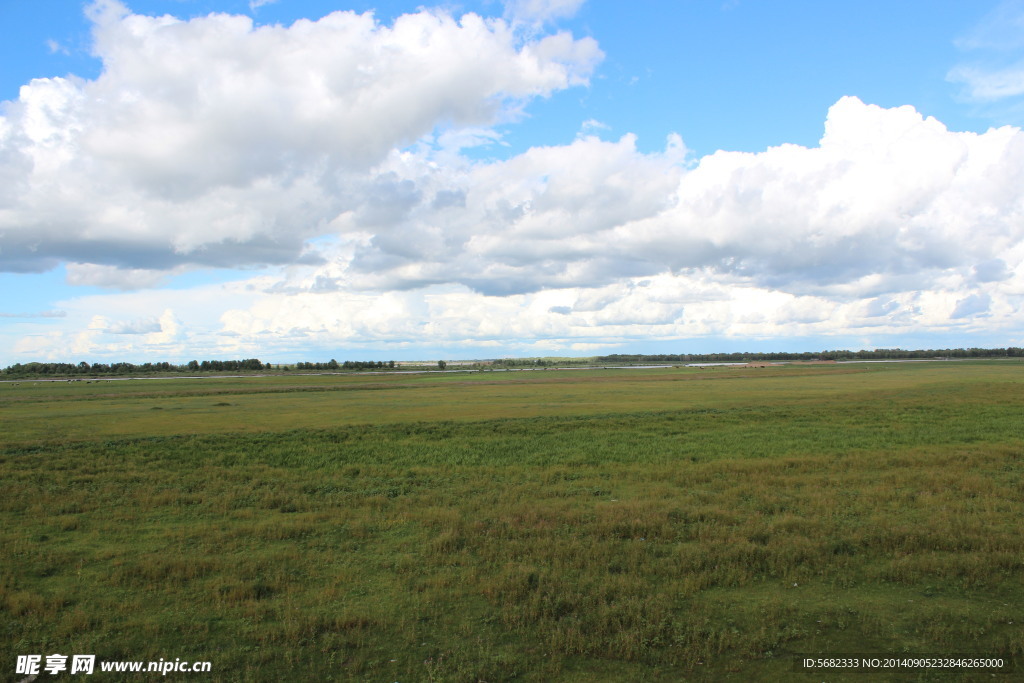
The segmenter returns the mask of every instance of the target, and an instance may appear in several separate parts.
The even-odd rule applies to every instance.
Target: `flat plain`
[[[1024,662],[1024,362],[1000,361],[491,372],[0,383],[0,660],[11,678],[17,654],[96,654],[100,660],[210,660],[215,680],[530,681],[573,680],[862,680],[861,674],[803,674],[792,670],[795,655],[982,654]],[[917,672],[885,680],[992,680],[990,673]]]

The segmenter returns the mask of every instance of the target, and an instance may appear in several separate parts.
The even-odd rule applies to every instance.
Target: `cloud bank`
[[[342,12],[285,26],[255,26],[248,17],[218,14],[189,21],[137,15],[112,0],[89,5],[102,73],[94,82],[69,77],[35,80],[4,106],[0,126],[0,270],[32,273],[65,264],[69,283],[120,289],[125,293],[58,302],[69,327],[19,340],[18,353],[113,353],[148,348],[167,353],[255,354],[299,348],[469,346],[480,348],[590,349],[648,338],[838,336],[869,339],[913,331],[1020,334],[1024,277],[1024,133],[1010,125],[978,133],[955,132],[910,107],[885,109],[845,96],[828,110],[818,146],[781,145],[754,154],[722,151],[697,159],[674,133],[658,153],[640,153],[633,135],[605,141],[594,120],[581,121],[580,136],[564,145],[532,148],[505,159],[480,159],[465,150],[501,140],[495,126],[522,118],[531,100],[588,84],[603,56],[596,41],[545,28],[579,8],[579,1],[511,2],[504,20],[425,9],[382,26],[371,15]],[[273,269],[234,283],[179,292],[158,289],[170,278],[196,268],[248,268],[268,265]]]
[[[88,7],[102,73],[95,81],[67,78],[36,79],[22,88],[18,101],[5,103],[0,124],[0,270],[43,271],[60,262],[119,269],[168,270],[178,266],[235,267],[300,260],[305,240],[320,235],[351,200],[348,189],[395,150],[443,127],[486,126],[516,117],[525,101],[584,83],[602,56],[594,40],[556,33],[524,40],[503,20],[425,10],[398,18],[391,26],[380,25],[372,15],[338,11],[316,21],[302,20],[290,26],[255,26],[249,17],[219,14],[191,20],[135,15],[116,0],[99,0]]]
[[[586,136],[566,146],[533,149],[503,162],[444,167],[429,163],[429,155],[395,154],[367,180],[356,209],[334,220],[349,249],[323,257],[330,263],[317,270],[318,282],[362,290],[392,290],[453,283],[493,296],[562,287],[602,286],[630,276],[706,272],[727,281],[803,294],[860,297],[910,289],[926,289],[953,272],[974,271],[989,281],[1005,278],[1019,265],[1024,213],[1024,135],[1010,126],[982,134],[949,132],[941,123],[908,107],[885,110],[848,96],[830,108],[819,147],[785,145],[757,153],[716,152],[689,166],[682,141],[673,135],[662,154],[638,154],[632,136],[609,142]]]

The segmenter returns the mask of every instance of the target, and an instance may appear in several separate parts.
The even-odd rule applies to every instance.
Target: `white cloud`
[[[674,133],[656,153],[641,153],[630,133],[609,142],[587,134],[603,125],[587,120],[579,137],[565,145],[532,148],[501,161],[475,160],[462,150],[503,143],[494,124],[516,118],[527,100],[586,82],[602,55],[595,42],[561,33],[535,36],[506,21],[423,10],[384,27],[368,15],[338,12],[317,21],[255,28],[248,17],[221,14],[187,21],[134,15],[118,2],[107,0],[90,6],[104,72],[93,82],[70,77],[32,81],[0,116],[0,269],[41,270],[65,263],[69,284],[100,286],[123,291],[55,303],[66,318],[18,321],[29,331],[13,345],[24,353],[117,355],[134,350],[170,358],[284,354],[298,348],[431,348],[440,345],[582,349],[643,339],[857,335],[875,339],[912,330],[1019,330],[1024,319],[1024,133],[1010,125],[980,134],[955,132],[909,107],[886,109],[844,97],[829,110],[818,146],[781,145],[756,153],[719,152],[696,160]],[[156,290],[186,271],[207,267],[239,268],[264,264],[275,266],[238,283],[185,290]],[[509,4],[518,21],[544,21],[578,9],[579,2]]]
[[[45,270],[62,261],[74,262],[83,282],[103,276],[98,268],[164,271],[183,265],[243,266],[294,261],[306,240],[323,233],[324,225],[346,210],[346,188],[397,149],[439,129],[481,128],[517,115],[526,100],[585,83],[602,55],[595,42],[561,33],[524,39],[502,20],[424,10],[381,26],[371,15],[337,11],[317,21],[301,20],[290,26],[255,26],[247,16],[215,14],[191,20],[135,15],[115,0],[100,0],[88,7],[94,26],[95,53],[103,60],[103,72],[94,82],[68,77],[35,80],[22,88],[19,100],[7,103],[0,124],[0,269]]]
[[[275,362],[335,357],[358,357],[360,348],[386,355],[401,352],[422,357],[432,348],[462,348],[469,356],[488,357],[504,353],[579,352],[633,343],[662,341],[669,350],[681,340],[833,337],[844,339],[868,335],[877,340],[901,334],[931,334],[967,330],[1012,339],[1024,325],[1024,283],[1019,278],[978,285],[965,278],[952,278],[933,291],[909,291],[865,300],[800,295],[749,284],[725,284],[716,275],[699,273],[624,278],[602,287],[570,287],[493,297],[456,285],[435,285],[419,289],[381,293],[343,289],[284,293],[270,289],[274,278],[266,276],[236,283],[185,290],[144,291],[92,296],[60,303],[69,312],[57,331],[43,328],[12,343],[19,361],[28,358],[149,358],[184,361],[193,358],[257,357]],[[157,319],[148,312],[165,307]],[[103,308],[103,317],[88,313]]]
[[[130,290],[156,287],[164,283],[171,273],[152,269],[125,268],[87,263],[67,263],[66,268],[66,280],[68,284],[94,286],[124,290]]]
[[[606,130],[610,130],[610,126],[602,122],[595,119],[587,119],[581,125],[581,135],[593,134],[597,131]]]
[[[819,147],[784,145],[757,154],[717,152],[689,168],[683,141],[673,135],[663,153],[640,154],[629,134],[614,143],[585,136],[566,146],[535,148],[506,161],[438,166],[426,152],[395,154],[353,190],[353,210],[333,225],[346,244],[342,252],[320,252],[328,263],[285,284],[290,292],[328,286],[358,291],[402,289],[456,283],[492,296],[568,287],[598,287],[627,278],[670,272],[706,272],[726,282],[848,300],[934,287],[950,276],[989,282],[1010,276],[1024,255],[1024,134],[1009,126],[982,134],[950,132],[939,122],[908,107],[884,109],[846,97],[831,108]]]
[[[541,25],[545,23],[571,17],[577,13],[586,0],[506,0],[505,5],[506,9],[505,14],[511,21],[524,23],[532,25]]]
[[[286,360],[314,349],[478,348],[485,357],[496,348],[570,350],[646,341],[709,337],[764,338],[848,336],[879,338],[899,334],[964,330],[999,335],[1022,329],[1024,304],[1024,137],[1011,126],[980,134],[955,133],[908,107],[886,110],[847,97],[830,110],[819,147],[784,145],[756,154],[719,152],[691,165],[682,141],[673,135],[661,153],[640,154],[631,135],[612,142],[585,136],[563,146],[536,148],[501,162],[473,162],[429,142],[413,150],[393,153],[370,172],[351,178],[345,201],[350,208],[318,228],[331,236],[312,243],[303,261],[248,281],[190,291],[131,292],[60,302],[62,333],[41,330],[17,343],[24,352],[61,357],[68,352],[115,355],[134,349],[149,356],[259,356]],[[118,269],[71,266],[68,277],[116,287]],[[152,319],[153,310],[174,311],[169,318]],[[104,319],[92,320],[86,312],[104,310]],[[448,163],[437,163],[440,148]]]
[[[958,301],[955,308],[950,317],[954,319],[965,318],[984,314],[988,312],[991,305],[991,297],[985,293],[974,293]]]
[[[949,272],[975,272],[979,282],[998,274],[991,264],[999,258],[1009,273],[1021,263],[1024,168],[1024,135],[1008,126],[982,134],[956,133],[909,107],[884,109],[845,97],[830,109],[819,147],[785,145],[757,153],[717,152],[693,164],[679,135],[670,136],[663,153],[640,154],[630,134],[610,143],[585,135],[565,146],[535,148],[501,162],[471,162],[458,150],[500,140],[485,124],[519,99],[584,82],[600,53],[592,42],[558,34],[522,44],[503,21],[423,11],[382,27],[369,15],[335,13],[317,21],[255,28],[247,16],[217,15],[186,21],[135,15],[111,0],[91,7],[105,72],[95,81],[39,80],[25,87],[0,127],[0,174],[12,182],[0,185],[1,262],[11,269],[41,269],[68,261],[68,282],[126,289],[157,286],[186,267],[321,264],[304,282],[278,282],[278,289],[382,291],[455,283],[494,296],[564,287],[599,286],[625,278],[701,269],[732,281],[808,295],[859,297],[930,287]],[[346,245],[343,254],[306,244],[325,234]],[[444,120],[461,120],[466,126],[431,133]],[[400,152],[400,146],[419,137],[422,143]]]
[[[141,344],[151,351],[165,346],[181,339],[184,330],[183,325],[171,309],[167,309],[158,317],[151,316],[143,318],[110,322],[105,316],[94,316],[88,326],[89,330],[102,332],[111,335],[139,335],[145,337]],[[96,342],[101,338],[97,335],[90,335],[90,340]]]
[[[1009,278],[1012,274],[1008,269],[1005,260],[998,258],[993,259],[977,264],[974,268],[975,279],[979,282],[997,282]]]
[[[1024,95],[1024,3],[1019,0],[1007,0],[998,5],[967,33],[954,42],[960,49],[972,56],[969,60],[953,67],[946,76],[950,82],[964,84],[963,97],[982,103],[992,103]]]
[[[70,50],[66,47],[62,45],[58,42],[52,39],[48,39],[46,42],[47,47],[51,54],[55,54],[70,55]]]
[[[45,311],[28,313],[14,313],[0,312],[0,318],[17,318],[24,319],[47,318],[59,318],[66,317],[66,312],[59,310],[49,310]]]
[[[985,101],[999,100],[1024,94],[1024,62],[1006,67],[992,69],[975,66],[959,66],[950,71],[948,78],[951,82],[966,84],[966,96],[970,99]]]
[[[66,360],[70,357],[80,360],[148,360],[187,361],[191,359],[248,357],[267,352],[278,343],[269,344],[264,350],[217,334],[223,330],[219,321],[225,309],[249,307],[255,297],[241,285],[210,285],[181,290],[149,290],[85,296],[61,302],[66,314],[59,321],[37,322],[26,331],[0,329],[9,363],[33,359],[42,360]],[[95,315],[96,310],[102,310],[104,315]],[[157,317],[152,312],[163,310]]]
[[[105,331],[111,334],[143,334],[156,333],[161,331],[161,326],[159,321],[153,318],[139,320],[115,322],[109,325]]]
[[[1007,51],[1024,47],[1024,2],[1020,0],[1002,0],[975,25],[955,42],[958,47],[965,50],[998,50]]]

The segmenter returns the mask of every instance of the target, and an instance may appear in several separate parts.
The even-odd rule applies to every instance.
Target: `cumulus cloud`
[[[994,258],[978,264],[973,267],[975,279],[979,282],[997,282],[1009,278],[1012,274],[1004,260],[1000,258]]]
[[[885,297],[879,297],[865,301],[862,315],[866,318],[877,318],[886,316],[899,309],[899,303],[891,298]]]
[[[1018,128],[1004,127],[981,134],[952,132],[909,107],[885,109],[845,97],[830,109],[819,146],[782,145],[757,153],[716,152],[692,164],[682,140],[672,135],[662,153],[640,154],[631,134],[611,142],[584,135],[568,145],[531,149],[506,161],[438,166],[424,153],[395,153],[370,176],[351,188],[353,208],[332,225],[346,245],[337,252],[321,251],[325,264],[314,274],[289,283],[292,292],[311,287],[317,276],[345,289],[385,291],[455,283],[493,297],[563,287],[598,287],[628,278],[666,273],[705,272],[728,282],[785,291],[798,295],[859,299],[938,286],[951,276],[982,283],[1006,279],[1024,258],[1024,137]]]
[[[323,233],[324,225],[347,209],[345,188],[398,149],[439,128],[487,126],[516,115],[527,100],[586,82],[602,55],[595,41],[559,33],[522,39],[504,20],[423,10],[382,26],[372,15],[338,11],[316,21],[302,20],[290,26],[255,26],[247,16],[216,14],[190,20],[136,15],[116,0],[96,0],[87,11],[94,24],[94,50],[103,63],[102,74],[92,82],[73,77],[37,79],[23,87],[18,100],[4,104],[0,127],[0,270],[46,270],[63,261],[81,264],[82,281],[108,278],[95,268],[164,272],[185,264],[228,267],[293,262],[307,239]]]
[[[594,41],[520,26],[521,21],[545,22],[578,9],[580,2],[511,2],[505,20],[424,10],[383,26],[370,15],[341,12],[287,26],[254,26],[249,17],[221,14],[190,20],[136,15],[114,0],[98,0],[89,7],[103,73],[93,82],[72,77],[35,80],[3,108],[0,120],[0,270],[39,271],[65,263],[68,282],[121,291],[55,304],[68,313],[61,331],[41,330],[17,343],[27,353],[115,353],[129,348],[202,349],[212,356],[290,349],[293,342],[417,348],[422,344],[519,345],[584,349],[642,339],[673,339],[709,336],[887,335],[914,329],[964,329],[980,319],[993,331],[1020,325],[1024,290],[1024,133],[1012,125],[977,133],[956,132],[910,107],[882,108],[845,96],[828,110],[817,146],[782,145],[754,153],[720,151],[697,160],[674,133],[659,152],[642,153],[631,133],[609,141],[589,134],[603,125],[586,119],[576,140],[483,161],[463,150],[502,143],[495,124],[519,117],[527,101],[587,82],[602,55]],[[198,268],[277,265],[228,289],[159,290],[169,278]]]
[[[106,265],[100,265],[89,263],[68,263],[66,267],[66,280],[68,284],[93,286],[124,290],[132,290],[159,286],[165,282],[170,271],[140,268],[128,268]]]
[[[157,319],[153,318],[139,320],[115,322],[107,327],[105,331],[111,334],[145,334],[161,332],[162,330],[160,323]]]
[[[378,354],[430,357],[430,349],[459,348],[468,357],[492,357],[496,355],[606,350],[639,342],[662,342],[666,352],[692,350],[692,341],[704,338],[724,339],[872,338],[885,347],[888,339],[901,334],[941,334],[964,329],[981,329],[999,343],[1014,343],[1024,321],[1024,283],[1017,279],[979,285],[966,278],[951,277],[940,287],[930,291],[907,291],[871,299],[847,299],[795,294],[745,283],[727,283],[712,273],[696,272],[625,278],[600,287],[568,287],[494,297],[452,283],[384,293],[340,288],[274,291],[275,275],[190,290],[150,290],[90,296],[63,303],[69,314],[58,330],[43,328],[12,343],[15,353],[35,358],[62,359],[68,356],[122,358],[134,356],[188,360],[194,357],[258,357],[276,362],[335,357],[357,357],[361,348]],[[145,312],[167,307],[158,319]],[[107,315],[91,315],[101,304]],[[826,346],[849,346],[849,341]]]
[[[1024,135],[1012,126],[977,134],[952,132],[909,107],[885,109],[845,97],[829,110],[819,146],[782,145],[757,153],[718,152],[695,161],[675,134],[660,153],[641,154],[632,135],[608,142],[584,134],[567,145],[534,148],[502,161],[470,161],[458,149],[498,139],[487,125],[514,111],[524,100],[585,82],[601,54],[594,42],[560,33],[523,41],[504,20],[423,10],[384,27],[367,14],[337,12],[317,21],[257,27],[245,16],[216,15],[190,20],[136,15],[114,0],[91,4],[97,53],[105,64],[98,80],[46,79],[31,82],[0,120],[0,265],[1,268],[39,271],[66,261],[69,282],[123,289],[155,287],[185,268],[320,263],[317,272],[273,285],[279,291],[390,291],[454,283],[493,297],[564,287],[590,287],[667,272],[705,271],[732,281],[804,295],[863,297],[929,287],[953,272],[991,282],[1019,266],[1024,228]],[[328,250],[310,241],[333,235]]]
[[[614,229],[657,214],[668,207],[681,170],[678,161],[686,152],[674,138],[665,153],[650,155],[637,153],[634,136],[627,136],[613,143],[586,136],[566,146],[532,149],[507,161],[478,164],[455,169],[438,167],[421,158],[395,155],[386,166],[388,177],[382,188],[380,177],[360,192],[364,205],[350,215],[348,233],[366,235],[343,259],[329,268],[334,275],[345,277],[350,286],[362,289],[403,289],[454,282],[494,296],[562,286],[600,285],[621,277],[663,271],[664,264],[652,264],[614,245]]]
[[[965,318],[987,313],[991,304],[991,298],[985,293],[974,293],[958,301],[955,308],[950,316],[953,319]]]
[[[1024,170],[1024,141],[1018,128],[1006,127],[981,134],[957,133],[907,107],[887,110],[846,97],[830,110],[820,145],[811,149],[788,144],[756,154],[719,152],[691,165],[681,141],[673,139],[661,153],[640,154],[631,135],[610,143],[585,136],[566,146],[534,149],[505,161],[440,168],[417,154],[393,155],[373,182],[384,184],[382,211],[355,211],[335,224],[341,237],[322,251],[326,263],[269,279],[260,304],[224,315],[225,328],[244,340],[302,334],[311,339],[346,339],[358,344],[431,342],[484,344],[497,340],[543,339],[564,345],[713,335],[770,337],[854,333],[893,334],[914,329],[940,330],[976,316],[986,316],[991,330],[1020,324],[1021,278],[1016,274],[1024,254],[1024,206],[1018,191]],[[368,203],[382,190],[378,187],[360,193]]]
[[[220,319],[226,309],[246,308],[253,304],[254,296],[245,283],[232,285],[206,285],[183,289],[120,291],[76,297],[61,302],[60,320],[22,322],[17,329],[0,329],[0,346],[8,350],[8,362],[27,359],[66,360],[70,357],[83,360],[97,359],[130,360],[134,359],[187,361],[193,358],[251,357],[259,353],[266,354],[281,344],[278,340],[264,339],[265,346],[241,348],[237,341],[217,336],[222,329]]]
[[[342,343],[348,348],[416,349],[443,345],[477,348],[484,357],[492,343],[529,352],[530,345],[541,341],[549,348],[573,349],[577,344],[613,345],[638,340],[667,342],[669,348],[679,340],[706,337],[775,338],[872,334],[879,337],[923,330],[938,332],[949,330],[975,316],[990,314],[985,327],[994,334],[1020,326],[1019,296],[1008,290],[974,291],[963,287],[929,292],[902,292],[889,298],[846,301],[738,284],[724,285],[706,274],[664,274],[648,278],[629,278],[601,287],[574,287],[492,297],[455,285],[440,285],[379,295],[349,291],[322,293],[263,293],[247,308],[232,309],[222,317],[223,329],[239,343],[271,349],[301,336],[314,346],[328,347]]]
[[[1020,243],[1023,202],[1013,189],[1023,180],[1024,138],[1019,129],[1007,127],[982,134],[949,132],[941,123],[906,107],[887,110],[844,97],[829,112],[822,141],[816,149],[787,144],[758,154],[719,152],[702,159],[698,167],[682,177],[672,207],[652,220],[619,228],[618,234],[651,259],[660,255],[672,268],[705,267],[768,286],[811,292],[877,275],[872,287],[903,287],[899,276],[910,275],[925,287],[935,273],[983,262]]]

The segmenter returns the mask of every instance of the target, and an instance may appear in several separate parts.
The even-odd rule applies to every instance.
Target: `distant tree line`
[[[600,363],[673,362],[730,362],[795,360],[800,361],[823,360],[876,360],[899,359],[967,358],[1024,357],[1024,349],[1014,347],[989,349],[973,348],[913,350],[895,349],[883,349],[852,351],[846,350],[833,350],[795,353],[789,352],[756,353],[752,352],[717,353],[707,354],[615,354],[595,357],[595,361]]]
[[[136,364],[126,362],[104,363],[93,363],[81,362],[77,364],[50,362],[17,363],[0,370],[0,375],[15,377],[34,376],[121,376],[143,374],[222,372],[260,371],[267,370],[320,370],[345,370],[350,371],[392,369],[396,368],[396,361],[345,361],[341,363],[334,359],[327,362],[301,362],[291,365],[264,363],[257,359],[239,360],[193,360],[183,364],[163,362]]]
[[[295,365],[297,370],[365,370],[392,369],[396,367],[395,360],[387,361],[345,361],[339,364],[334,358],[329,361],[325,363],[319,362],[300,362]]]
[[[588,362],[618,364],[664,362],[715,362],[845,360],[1024,357],[1024,349],[1016,347],[986,349],[982,348],[933,349],[922,350],[884,349],[854,351],[844,350],[831,350],[816,352],[778,352],[766,353],[744,352],[701,354],[614,354],[594,357]],[[101,376],[169,373],[230,372],[273,370],[290,370],[292,366],[266,363],[254,358],[241,360],[193,360],[183,364],[163,362],[136,364],[126,362],[104,363],[17,363],[0,370],[0,375],[11,377],[36,376],[77,376],[86,375]],[[393,369],[397,366],[395,361],[339,361],[332,359],[327,362],[300,362],[294,365],[295,370],[355,371]],[[500,367],[544,367],[588,364],[587,359],[569,359],[507,358],[493,360],[490,365]],[[447,364],[439,360],[438,367],[443,369]]]
[[[589,359],[575,359],[571,360],[567,359],[551,360],[539,358],[503,358],[492,361],[492,366],[503,367],[541,367],[564,366],[582,364],[586,364]]]
[[[192,360],[185,364],[174,364],[166,362],[135,364],[126,362],[104,363],[93,363],[81,362],[77,364],[65,363],[43,363],[39,362],[17,363],[3,369],[0,374],[11,376],[36,376],[113,375],[240,371],[248,371],[270,369],[270,364],[264,365],[259,359],[247,359],[243,360],[206,360],[202,361]]]

